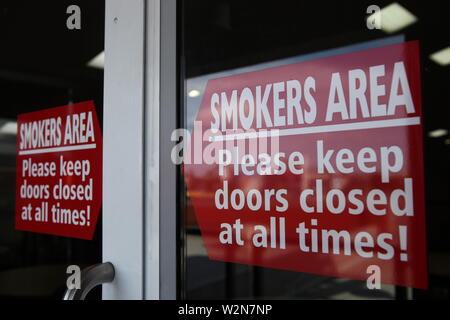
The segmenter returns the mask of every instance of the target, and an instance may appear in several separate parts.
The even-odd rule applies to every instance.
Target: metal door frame
[[[103,181],[103,261],[110,261],[115,266],[116,276],[114,283],[103,285],[103,299],[175,299],[177,294],[177,268],[176,167],[169,158],[173,143],[169,140],[177,120],[176,0],[106,0],[105,15],[104,132]]]

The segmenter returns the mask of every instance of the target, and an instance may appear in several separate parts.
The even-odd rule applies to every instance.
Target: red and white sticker
[[[35,232],[85,239],[92,239],[100,210],[102,199],[102,136],[95,108],[92,101],[80,103],[18,115],[18,127],[16,173],[16,229]]]
[[[217,260],[362,280],[368,279],[367,268],[372,265],[380,266],[381,282],[419,288],[428,287],[425,224],[419,43],[415,41],[404,43],[236,75],[208,81],[192,135],[184,166],[185,179],[209,258]]]

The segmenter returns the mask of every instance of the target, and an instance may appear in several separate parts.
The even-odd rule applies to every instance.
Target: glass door
[[[448,298],[448,260],[449,160],[448,112],[445,86],[450,75],[448,53],[450,40],[446,32],[450,27],[445,11],[431,4],[418,1],[361,1],[357,3],[340,1],[253,2],[180,0],[176,3],[181,8],[178,22],[181,26],[179,38],[182,77],[180,115],[182,127],[187,131],[177,141],[184,150],[184,167],[179,169],[182,177],[179,195],[181,230],[184,246],[180,273],[183,280],[182,295],[188,299],[258,299],[262,298],[305,299],[397,299]],[[419,219],[407,227],[413,232],[404,244],[415,247],[415,258],[404,256],[387,258],[379,246],[380,260],[359,250],[362,238],[348,241],[348,251],[332,251],[328,232],[319,222],[327,221],[338,231],[359,226],[349,233],[338,233],[344,238],[354,233],[387,232],[395,219],[372,219],[370,208],[360,212],[350,205],[340,209],[338,198],[343,198],[348,186],[362,184],[364,173],[345,175],[346,168],[334,175],[334,167],[325,175],[314,167],[301,166],[319,156],[308,147],[309,136],[329,145],[351,148],[356,145],[400,145],[397,134],[384,137],[384,131],[355,129],[352,119],[366,120],[372,116],[363,108],[389,104],[385,94],[405,94],[406,87],[375,86],[395,73],[386,69],[391,60],[398,67],[405,61],[415,67],[406,71],[415,106],[421,105],[423,114],[421,125],[406,135],[404,149],[422,148],[422,138],[424,150],[405,156],[404,163],[420,164],[424,157],[424,166],[411,174],[424,172],[425,180],[416,176],[415,196],[422,198],[415,205],[414,217]],[[279,150],[286,152],[309,150],[286,164],[274,168],[280,172],[292,172],[272,179],[273,173],[256,173],[259,156],[235,159],[231,147],[223,147],[215,155],[211,141],[234,142],[236,148],[249,148],[251,137],[262,137],[259,129],[278,128]],[[278,190],[290,191],[308,189],[314,179],[333,191],[324,209],[315,206],[317,198],[313,186],[300,199],[281,196],[273,203],[261,207],[261,190],[269,191],[269,196]],[[314,123],[327,108],[333,108],[339,100],[350,113],[339,121],[332,115],[321,125]],[[340,101],[329,89],[329,80],[341,76],[344,85]],[[374,289],[368,283],[371,273],[369,265],[381,268],[381,284]],[[407,280],[400,275],[406,261],[415,264],[416,274]],[[356,73],[367,69],[367,78],[360,77],[350,90],[345,83]],[[354,100],[357,88],[367,90],[360,96],[367,104]],[[385,126],[389,119],[380,114],[375,124]],[[282,238],[290,227],[296,238]],[[383,68],[374,81],[368,73]],[[376,193],[390,189],[385,180]],[[405,249],[400,239],[391,249]],[[320,232],[325,238],[314,241],[314,232]],[[372,180],[363,183],[362,191],[376,182]],[[249,137],[241,146],[235,141]],[[407,109],[408,103],[404,100],[398,104]],[[289,205],[299,210],[284,210]],[[392,258],[397,262],[390,264],[385,261]],[[210,156],[210,162],[204,159],[205,153]],[[358,130],[347,136],[347,130]],[[409,55],[408,46],[415,46]],[[397,208],[405,208],[401,201]]]
[[[18,156],[17,142],[21,137],[21,132],[18,126],[18,116],[55,107],[72,106],[76,103],[91,100],[95,106],[95,110],[101,123],[103,111],[103,68],[101,54],[104,49],[104,1],[41,1],[37,2],[19,1],[3,1],[0,5],[0,33],[2,40],[2,49],[0,53],[0,92],[2,99],[0,113],[0,299],[62,299],[64,293],[67,288],[66,281],[73,271],[67,272],[70,265],[81,268],[101,262],[102,256],[102,224],[100,218],[91,240],[60,236],[49,230],[22,231],[17,228],[18,218],[16,214],[16,192],[21,185],[17,178],[20,174],[16,161]],[[101,299],[101,288],[96,288],[87,299]],[[39,163],[41,158],[36,154],[28,156]],[[69,150],[62,155],[69,156]]]

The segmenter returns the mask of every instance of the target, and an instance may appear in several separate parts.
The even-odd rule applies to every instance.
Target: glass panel
[[[66,288],[66,270],[69,265],[77,265],[83,267],[101,262],[101,223],[98,224],[94,239],[90,241],[15,230],[16,151],[17,125],[16,119],[19,114],[90,100],[94,100],[99,118],[102,119],[103,81],[103,70],[88,66],[88,62],[103,50],[104,36],[104,1],[75,1],[81,10],[80,29],[69,29],[66,23],[72,13],[67,13],[67,9],[74,1],[3,1],[0,5],[0,36],[2,40],[2,49],[0,53],[0,91],[2,99],[0,111],[0,290],[0,298],[17,299],[61,299]],[[100,299],[100,288],[88,295],[88,299]]]
[[[208,81],[236,75],[309,61],[311,67],[316,59],[336,56],[418,40],[420,44],[420,59],[411,62],[421,66],[423,127],[424,127],[425,193],[429,263],[429,289],[425,290],[382,284],[380,290],[369,290],[365,281],[307,273],[213,260],[208,258],[204,241],[206,234],[200,230],[192,199],[214,197],[215,188],[204,194],[195,194],[185,186],[179,201],[184,204],[182,216],[186,248],[184,256],[185,268],[182,275],[186,282],[185,296],[189,299],[252,298],[337,299],[363,299],[448,298],[449,278],[447,263],[450,256],[448,236],[449,221],[446,217],[449,209],[449,141],[445,88],[449,74],[450,60],[446,51],[435,54],[450,45],[448,33],[450,26],[445,12],[428,3],[408,1],[393,4],[389,1],[379,1],[375,4],[381,9],[381,30],[374,15],[366,24],[369,6],[374,2],[362,1],[356,3],[316,1],[277,2],[265,1],[255,3],[229,0],[217,1],[182,0],[178,3],[182,6],[181,22],[183,31],[181,61],[184,72],[183,101],[182,110],[184,127],[192,133],[195,120],[201,118],[198,112],[204,98]],[[235,78],[222,79],[225,89]],[[368,61],[362,60],[360,65],[366,65]],[[414,239],[423,245],[425,241]],[[385,277],[394,277],[392,272]],[[242,187],[247,182],[243,178]]]

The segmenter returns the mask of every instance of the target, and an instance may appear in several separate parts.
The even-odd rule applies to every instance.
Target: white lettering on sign
[[[81,112],[67,115],[65,123],[64,124],[61,117],[52,118],[41,120],[25,122],[21,124],[19,130],[20,138],[19,149],[23,150],[54,147],[63,146],[86,143],[91,143],[95,142],[94,127],[92,112]]]
[[[315,123],[317,118],[316,81],[312,76],[308,76],[302,84],[299,80],[291,80],[266,84],[265,86],[247,87],[229,92],[215,92],[211,95],[210,104],[211,114],[213,118],[210,124],[213,131],[220,131],[244,129],[276,128],[292,125],[301,125]],[[415,113],[415,109],[403,60],[394,63],[390,86],[386,85],[385,65],[375,65],[365,69],[352,69],[345,75],[348,82],[348,92],[345,92],[343,84],[343,76],[339,71],[331,74],[326,113],[324,121],[329,122],[337,120],[357,119],[359,114],[364,118],[372,118],[395,115],[400,107],[404,108],[407,114]],[[387,97],[388,104],[383,104],[379,102],[382,97]],[[268,111],[272,109],[272,114]]]
[[[211,129],[224,131],[228,129],[235,130],[239,128],[246,130],[253,128],[263,128],[263,121],[266,127],[277,127],[294,124],[309,124],[315,121],[317,110],[316,102],[313,95],[315,88],[315,81],[313,77],[308,77],[304,82],[303,87],[299,80],[291,80],[283,82],[278,82],[261,86],[256,86],[253,91],[249,88],[245,88],[241,91],[233,90],[229,96],[226,92],[217,93],[213,93],[211,97],[211,112],[214,119],[211,123]],[[270,95],[274,113],[273,118],[271,118],[268,108],[269,99]],[[217,111],[219,105],[221,112]]]
[[[389,105],[379,104],[379,98],[386,95],[386,89],[385,85],[379,83],[379,79],[385,76],[385,65],[373,66],[369,68],[369,81],[367,81],[366,72],[360,69],[356,69],[348,71],[349,91],[349,108],[347,105],[342,84],[340,73],[332,73],[331,84],[326,117],[326,121],[332,121],[335,114],[339,114],[341,120],[353,119],[357,119],[357,105],[359,104],[361,113],[364,118],[372,117],[389,116],[395,115],[397,107],[404,106],[407,113],[414,113],[415,111],[403,61],[394,64],[392,79],[389,94]],[[365,94],[368,88],[367,83],[369,83],[370,93],[370,112],[369,114],[368,103]],[[398,93],[400,87],[403,93]]]

